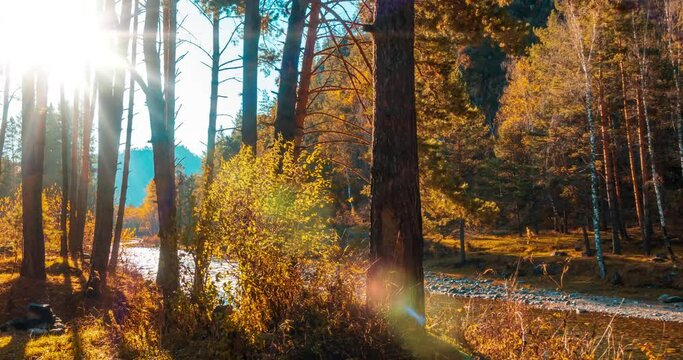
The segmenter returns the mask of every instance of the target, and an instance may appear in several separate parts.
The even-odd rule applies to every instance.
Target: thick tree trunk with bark
[[[317,33],[320,17],[320,0],[311,0],[311,9],[309,17],[309,21],[302,63],[301,77],[299,83],[296,107],[296,136],[294,142],[297,149],[301,146],[304,130],[304,122],[307,114],[307,110],[309,99],[309,88],[311,83],[313,62],[315,55],[315,47],[317,39]]]
[[[259,5],[259,0],[245,0],[245,13],[243,53],[243,80],[242,103],[243,113],[242,136],[242,143],[246,146],[250,146],[255,155],[257,148],[257,124],[258,90],[258,55],[261,24],[261,19]]]
[[[45,246],[42,219],[42,195],[47,107],[47,75],[31,70],[24,75],[22,82],[22,164],[21,168],[22,182],[23,255],[20,274],[25,277],[42,280],[46,278],[45,265]]]
[[[282,136],[282,140],[286,142],[295,140],[297,132],[296,112],[297,90],[299,61],[304,23],[308,0],[293,0],[288,24],[287,33],[283,50],[282,61],[280,72],[280,79],[278,95],[277,110],[275,122],[275,136]]]
[[[72,122],[71,127],[70,172],[70,178],[69,211],[69,218],[68,243],[67,248],[72,245],[72,232],[74,231],[77,217],[78,197],[79,190],[78,185],[79,174],[78,169],[79,165],[78,160],[78,147],[79,143],[78,138],[80,126],[79,125],[79,111],[80,107],[79,100],[80,96],[78,91],[74,91],[73,100],[71,119]],[[73,249],[69,252],[73,254]]]
[[[147,0],[143,44],[143,49],[147,73],[147,84],[145,89],[149,113],[152,138],[154,169],[154,178],[156,189],[159,223],[160,253],[157,282],[163,292],[166,301],[172,297],[179,285],[179,268],[177,254],[176,221],[175,160],[174,148],[175,112],[176,19],[176,0],[164,0],[163,9],[164,20],[163,29],[164,66],[163,91],[162,84],[160,55],[157,49],[157,34],[160,16],[160,0]]]
[[[99,286],[106,284],[106,275],[111,247],[114,223],[114,203],[115,181],[118,162],[118,157],[123,109],[123,97],[125,89],[125,73],[123,69],[110,70],[100,69],[97,76],[99,105],[97,187],[95,229],[92,255],[90,281],[97,272],[99,275]],[[105,19],[110,25],[111,30],[117,35],[111,42],[116,46],[118,54],[121,58],[126,58],[132,6],[132,0],[122,0],[120,19],[117,19],[114,0],[107,0],[105,7]]]
[[[417,149],[417,134],[415,96],[414,21],[414,0],[378,0],[375,4],[375,24],[368,28],[374,34],[375,66],[374,78],[375,96],[374,125],[372,149],[371,188],[372,197],[371,208],[371,251],[373,263],[368,272],[367,300],[372,304],[389,304],[398,316],[421,326],[425,324],[422,226]]]
[[[64,88],[62,85],[60,93],[60,108],[61,130],[61,149],[62,171],[62,191],[60,221],[60,229],[61,233],[60,238],[60,255],[65,259],[68,255],[68,238],[67,227],[68,205],[70,195],[69,170],[69,121],[67,113],[67,106],[64,92]]]
[[[131,76],[129,81],[128,100],[126,136],[124,152],[124,160],[122,172],[122,179],[119,202],[114,232],[114,237],[111,255],[109,261],[109,272],[115,272],[118,262],[124,217],[125,213],[129,174],[130,170],[130,158],[132,135],[132,129],[134,112],[135,79]],[[136,0],[133,12],[134,16],[131,52],[131,63],[136,65],[137,55],[137,44],[138,14],[139,2]]]

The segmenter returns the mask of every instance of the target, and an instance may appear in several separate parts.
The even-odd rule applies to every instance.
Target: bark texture
[[[304,122],[307,115],[307,111],[309,99],[309,91],[312,75],[313,62],[315,55],[315,47],[317,39],[317,34],[320,18],[320,9],[321,7],[320,0],[311,0],[311,8],[302,63],[302,68],[298,91],[296,107],[296,135],[294,143],[296,148],[300,148],[304,133]]]
[[[68,239],[67,228],[68,206],[70,193],[69,154],[69,121],[67,111],[67,107],[63,85],[60,92],[60,108],[61,130],[61,148],[62,170],[62,191],[60,221],[60,229],[61,233],[60,238],[60,255],[65,258],[68,256]]]
[[[160,254],[157,281],[167,301],[179,287],[176,228],[176,205],[174,141],[176,53],[176,0],[164,0],[163,7],[164,22],[163,26],[164,74],[162,91],[161,61],[157,46],[157,35],[160,19],[160,0],[147,0],[143,44],[143,50],[147,73],[146,97],[149,112],[153,151],[154,171],[158,210],[160,246]]]
[[[308,0],[293,0],[290,15],[288,22],[287,33],[283,50],[278,97],[278,102],[275,124],[275,132],[276,136],[281,136],[284,142],[294,141],[297,133],[296,108],[299,61],[304,23]]]
[[[256,153],[257,145],[257,118],[258,96],[258,55],[261,26],[261,19],[259,5],[259,0],[245,0],[245,24],[243,50],[243,77],[242,81],[243,85],[242,94],[243,121],[242,128],[242,141],[243,145],[251,147],[253,152]]]
[[[22,162],[21,166],[22,186],[22,212],[23,254],[20,274],[25,277],[44,280],[46,276],[45,267],[45,246],[42,219],[42,196],[47,105],[47,79],[46,74],[30,70],[24,75],[22,82]]]
[[[100,69],[97,76],[99,108],[98,137],[98,153],[96,211],[95,225],[90,277],[91,281],[97,272],[99,276],[99,287],[106,283],[106,275],[112,241],[114,216],[114,203],[115,181],[118,162],[118,157],[123,109],[123,98],[125,87],[125,73],[123,69]],[[107,0],[105,7],[105,19],[116,36],[111,40],[121,58],[126,58],[132,6],[132,0],[123,0],[121,6],[121,16],[117,18],[114,0]]]
[[[121,187],[116,220],[114,231],[114,237],[111,254],[109,261],[109,272],[115,272],[118,262],[124,217],[125,213],[129,174],[130,170],[130,158],[134,112],[135,79],[131,76],[129,80],[127,120],[125,145]],[[131,63],[136,65],[137,55],[137,45],[138,15],[139,1],[135,0],[132,42],[131,51]]]
[[[372,304],[388,303],[397,315],[413,321],[420,326],[424,326],[424,278],[422,262],[423,245],[421,209],[419,189],[415,96],[414,22],[414,0],[377,0],[375,10],[375,22],[371,29],[374,35],[375,65],[374,79],[375,95],[374,125],[372,149],[371,188],[372,197],[371,208],[371,252],[374,264],[368,270],[368,301]]]

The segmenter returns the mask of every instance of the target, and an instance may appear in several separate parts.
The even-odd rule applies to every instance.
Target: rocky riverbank
[[[683,323],[683,303],[662,303],[642,301],[606,296],[601,296],[578,293],[569,293],[558,290],[535,288],[529,288],[521,286],[512,287],[510,283],[495,281],[490,279],[460,278],[433,272],[425,272],[426,291],[457,297],[519,302],[531,307],[550,310],[577,312],[594,312],[623,317],[630,317]]]

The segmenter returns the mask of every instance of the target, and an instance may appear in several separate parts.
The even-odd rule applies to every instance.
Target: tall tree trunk
[[[321,5],[320,0],[311,0],[311,8],[302,63],[302,68],[300,81],[298,89],[296,108],[296,136],[294,142],[297,149],[301,147],[304,129],[304,122],[307,114],[307,110],[309,99],[309,88],[311,83],[313,62],[315,55],[315,47],[317,39],[317,33],[320,17],[320,9]]]
[[[421,326],[425,323],[422,225],[419,182],[415,96],[414,21],[414,0],[377,0],[375,4],[375,23],[370,28],[374,36],[375,60],[374,82],[375,94],[374,126],[372,147],[371,188],[371,252],[374,264],[368,269],[368,300],[370,304],[388,303],[400,316]]]
[[[465,219],[460,219],[459,224],[459,232],[460,248],[459,250],[460,264],[465,264],[466,262],[465,235]]]
[[[127,117],[126,136],[124,152],[124,160],[122,172],[122,178],[119,202],[114,232],[114,237],[111,255],[109,261],[109,271],[113,273],[117,268],[126,204],[127,193],[130,168],[130,158],[134,112],[135,84],[135,79],[131,76],[129,80],[128,101]],[[137,55],[137,42],[139,1],[136,0],[133,12],[134,16],[133,27],[133,32],[131,50],[131,63],[136,65]]]
[[[668,234],[663,204],[663,195],[660,186],[660,179],[656,169],[656,161],[653,143],[653,139],[645,94],[645,66],[644,61],[640,68],[641,74],[641,79],[640,84],[641,88],[642,104],[644,118],[647,137],[647,146],[648,152],[651,162],[650,161],[652,180],[652,184],[655,192],[656,202],[663,237],[665,245],[670,255],[671,259],[675,262],[675,257]]]
[[[22,180],[23,258],[20,272],[22,276],[37,279],[45,279],[45,246],[42,219],[42,195],[47,107],[47,77],[45,73],[33,71],[28,71],[24,76],[22,82],[22,164],[21,168]]]
[[[653,232],[650,211],[648,191],[648,185],[651,181],[649,171],[647,164],[646,135],[645,122],[642,99],[642,91],[639,84],[637,87],[637,110],[638,120],[637,133],[639,145],[639,155],[642,185],[643,219],[645,232],[643,240],[643,247],[646,254],[650,254],[651,250],[652,236]]]
[[[614,119],[608,115],[607,118],[610,124],[609,132],[611,141],[610,144],[610,156],[612,160],[612,166],[615,194],[615,208],[617,213],[617,217],[620,235],[623,240],[630,240],[630,236],[628,234],[623,216],[623,206],[622,208],[623,201],[621,189],[621,185],[617,154],[619,154],[616,137],[616,125]]]
[[[215,147],[218,94],[220,59],[220,17],[219,8],[213,9],[212,20],[212,59],[210,93],[210,102],[209,121],[207,139],[206,161],[204,169],[204,190],[205,200],[213,180]],[[196,245],[194,260],[195,269],[193,289],[194,293],[198,295],[204,293],[204,286],[207,279],[207,272],[211,256],[207,251],[206,247],[207,229],[211,224],[202,218],[199,227],[201,229],[196,239]]]
[[[72,123],[71,126],[70,173],[70,177],[69,210],[69,228],[67,233],[68,237],[68,242],[67,249],[73,244],[72,239],[77,217],[78,197],[79,192],[78,185],[79,174],[78,169],[79,166],[78,161],[78,146],[79,144],[78,139],[80,126],[79,125],[79,99],[80,95],[78,91],[74,91],[71,118]],[[73,249],[69,252],[73,254]]]
[[[600,76],[599,87],[599,123],[601,131],[602,139],[603,158],[606,190],[606,195],[610,217],[612,236],[613,254],[621,254],[621,246],[619,236],[619,220],[616,205],[616,196],[612,165],[613,166],[611,154],[611,140],[608,125],[606,105],[604,99],[604,95],[602,83],[602,76]]]
[[[91,135],[96,101],[97,88],[95,80],[90,91],[84,91],[83,110],[83,122],[80,177],[78,184],[78,192],[74,223],[70,225],[69,234],[69,248],[73,259],[77,260],[82,256],[83,252],[84,231],[87,218],[88,208],[88,196],[90,181],[91,160],[90,157]],[[86,79],[86,85],[90,80]],[[89,71],[87,76],[89,78]]]
[[[99,120],[98,125],[98,155],[97,178],[96,213],[90,279],[99,274],[100,282],[96,285],[103,286],[106,282],[106,273],[110,254],[114,223],[114,203],[115,181],[118,162],[118,157],[123,109],[123,97],[125,89],[125,72],[121,69],[112,70],[100,69],[98,75]],[[111,43],[116,46],[118,55],[122,58],[126,58],[128,47],[128,39],[132,5],[132,0],[122,0],[120,19],[117,19],[114,0],[107,0],[105,7],[105,19],[116,36]],[[93,289],[98,292],[102,289]]]
[[[605,279],[606,273],[602,251],[600,231],[600,203],[598,193],[598,184],[596,164],[597,152],[596,136],[594,123],[592,115],[590,75],[587,69],[584,69],[585,83],[585,90],[587,118],[589,127],[590,151],[590,165],[589,163],[591,182],[591,198],[593,217],[594,237],[596,252],[596,257],[599,269],[599,275],[601,279]]]
[[[243,113],[242,136],[242,143],[246,146],[250,146],[254,154],[256,154],[257,146],[257,124],[258,90],[258,55],[261,24],[261,19],[259,5],[259,0],[245,0],[245,15],[243,53],[243,96],[242,101]]]
[[[625,126],[627,145],[627,151],[629,160],[630,172],[630,176],[633,187],[634,200],[637,219],[641,232],[642,239],[646,239],[645,225],[643,211],[641,187],[638,179],[636,162],[633,151],[634,144],[631,120],[628,111],[628,105],[626,87],[625,74],[623,64],[623,60],[619,62],[622,88],[623,108]]]
[[[667,29],[667,47],[669,54],[669,59],[672,67],[672,71],[675,87],[675,110],[677,134],[677,138],[681,171],[683,176],[683,117],[681,116],[680,73],[679,64],[678,51],[674,55],[674,43],[673,45],[677,24],[678,18],[673,13],[677,10],[672,8],[671,0],[667,0],[664,4],[665,10]]]
[[[278,97],[278,102],[275,123],[275,136],[282,136],[282,141],[287,142],[295,140],[297,132],[296,111],[297,91],[298,71],[303,29],[305,21],[305,17],[308,0],[293,0],[288,23],[287,33],[283,50]]]
[[[67,226],[68,204],[70,195],[69,178],[69,121],[67,113],[67,106],[64,92],[64,88],[62,85],[60,93],[60,107],[61,129],[62,182],[62,191],[60,221],[60,229],[61,233],[60,240],[60,254],[65,260],[68,255],[68,241]]]
[[[4,149],[8,120],[9,107],[12,100],[13,100],[13,96],[10,96],[10,66],[8,62],[5,68],[5,76],[3,90],[3,99],[2,118],[2,122],[0,126],[0,174],[2,170],[2,161],[4,154]]]
[[[147,0],[143,45],[143,50],[147,73],[147,88],[145,89],[152,136],[151,141],[153,149],[154,173],[158,210],[160,246],[160,253],[157,283],[162,290],[165,300],[169,300],[179,286],[179,270],[177,254],[176,219],[175,166],[174,141],[175,97],[176,33],[176,0],[164,0],[163,7],[164,22],[163,26],[164,70],[164,86],[162,91],[162,84],[160,55],[157,49],[157,31],[159,27],[160,0]]]

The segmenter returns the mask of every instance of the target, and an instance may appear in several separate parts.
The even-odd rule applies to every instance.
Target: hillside
[[[126,202],[127,206],[138,206],[143,202],[146,192],[146,187],[153,178],[154,172],[152,148],[131,149],[131,159],[129,185]],[[201,158],[197,155],[193,153],[185,146],[178,146],[175,151],[176,163],[184,168],[185,174],[190,175],[201,172]],[[116,179],[117,188],[115,196],[118,202],[120,191],[121,177],[122,173],[120,167]],[[119,166],[123,165],[123,153],[119,153]]]

